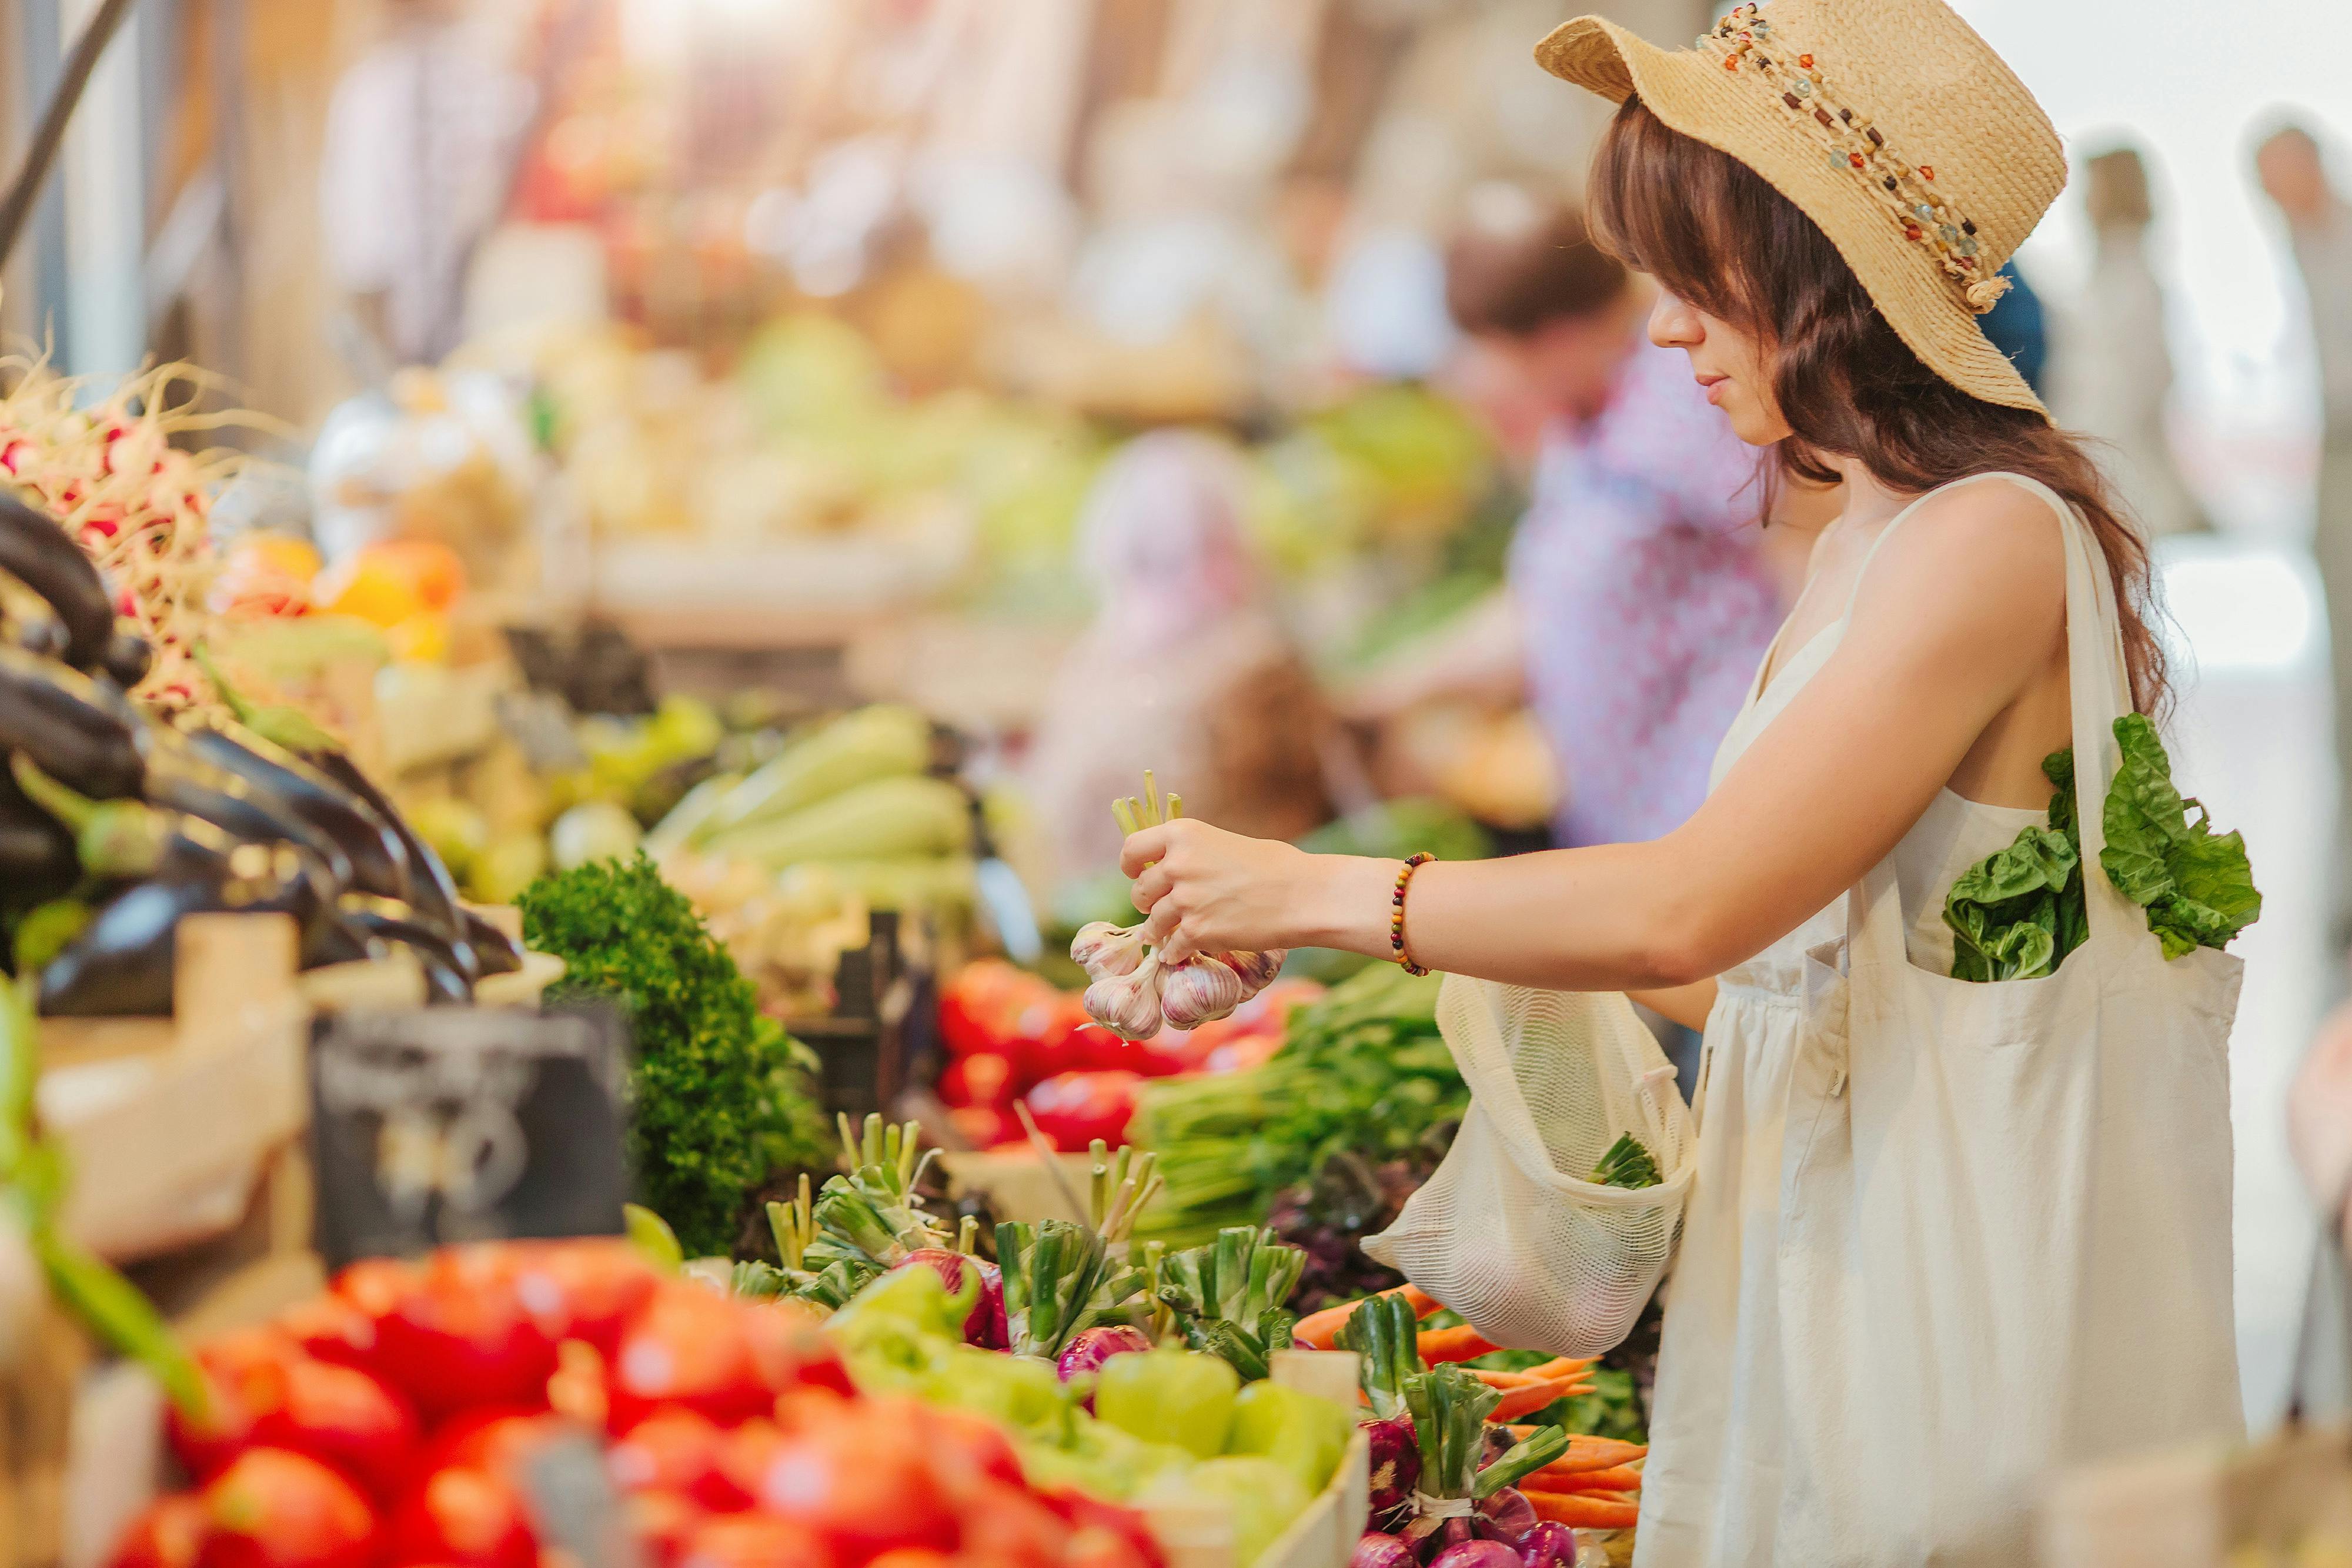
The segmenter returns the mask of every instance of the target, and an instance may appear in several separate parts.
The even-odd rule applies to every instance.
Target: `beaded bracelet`
[[[1407,952],[1404,935],[1406,897],[1410,882],[1420,866],[1435,858],[1428,852],[1418,852],[1405,862],[1397,878],[1392,901],[1391,942],[1393,958],[1407,974],[1425,977],[1430,971],[1413,961]]]

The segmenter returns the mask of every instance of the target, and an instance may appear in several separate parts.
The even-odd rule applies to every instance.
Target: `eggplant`
[[[58,662],[0,645],[0,752],[21,752],[52,778],[92,800],[117,800],[138,795],[144,779],[144,764],[126,699],[105,683],[93,680]]]
[[[523,947],[513,937],[474,908],[461,908],[465,935],[477,957],[479,973],[482,977],[518,972],[523,966]]]
[[[152,669],[153,651],[150,643],[137,633],[117,632],[110,641],[100,661],[100,671],[126,692],[137,686]]]
[[[101,666],[114,631],[113,605],[100,573],[81,549],[58,523],[10,496],[0,495],[0,567],[47,601],[66,632],[65,662],[84,672]]]
[[[238,839],[259,842],[281,840],[315,857],[338,893],[354,886],[352,862],[328,835],[286,810],[282,800],[242,786],[242,781],[225,776],[209,782],[189,774],[151,768],[146,797],[152,804],[209,822]]]
[[[429,1002],[462,1005],[472,1000],[472,986],[478,974],[478,960],[464,939],[452,941],[420,918],[412,907],[394,901],[361,894],[347,894],[338,901],[338,914],[342,923],[384,943],[409,946],[417,956],[425,971]]]
[[[289,843],[238,841],[206,821],[173,816],[153,870],[100,909],[88,928],[52,959],[40,977],[40,1011],[47,1016],[169,1016],[172,1011],[177,924],[187,915],[209,913],[282,913],[294,916],[299,931],[301,962],[305,967],[367,954],[354,934],[339,928],[323,868]]]
[[[419,838],[385,795],[344,752],[327,747],[303,754],[320,772],[373,808],[394,830],[406,848],[413,873],[410,902],[424,920],[456,937],[466,932],[465,917],[455,881],[440,858]]]
[[[413,866],[404,841],[379,812],[300,758],[237,726],[190,727],[171,732],[173,745],[279,802],[287,818],[306,824],[333,842],[351,868],[345,883],[352,891],[413,903]],[[156,750],[148,752],[151,770],[158,767]]]

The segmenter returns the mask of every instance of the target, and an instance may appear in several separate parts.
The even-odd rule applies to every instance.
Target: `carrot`
[[[1327,1308],[1300,1320],[1292,1329],[1294,1343],[1309,1349],[1328,1350],[1335,1348],[1338,1333],[1369,1297]],[[1439,1309],[1440,1304],[1412,1285],[1407,1284],[1379,1295],[1402,1294],[1418,1317],[1425,1317]]]
[[[1423,1360],[1433,1366],[1443,1363],[1464,1362],[1501,1349],[1466,1323],[1456,1327],[1421,1331],[1417,1336],[1417,1350]]]
[[[1577,1385],[1571,1379],[1551,1382],[1538,1382],[1504,1391],[1489,1420],[1507,1422],[1520,1416],[1531,1415],[1570,1393]]]
[[[1527,1369],[1528,1375],[1544,1379],[1551,1379],[1586,1372],[1597,1364],[1597,1358],[1580,1358],[1560,1357],[1538,1366]]]
[[[1522,1492],[1540,1520],[1570,1525],[1575,1528],[1605,1529],[1626,1529],[1635,1526],[1639,1513],[1638,1504],[1612,1498],[1600,1498],[1580,1493],[1565,1493],[1531,1490]]]
[[[1487,1369],[1465,1368],[1475,1377],[1491,1388],[1506,1392],[1549,1380],[1536,1377],[1529,1373]],[[1501,1417],[1489,1417],[1493,1421]]]
[[[1542,1490],[1565,1492],[1637,1492],[1642,1487],[1642,1470],[1635,1466],[1628,1465],[1564,1475],[1552,1474],[1549,1469],[1527,1477],[1528,1483]]]
[[[1539,1482],[1544,1479],[1618,1468],[1643,1459],[1648,1452],[1645,1446],[1587,1435],[1570,1435],[1567,1452],[1529,1479]],[[1514,1427],[1509,1429],[1515,1437],[1523,1438],[1535,1435],[1539,1428],[1532,1427]]]

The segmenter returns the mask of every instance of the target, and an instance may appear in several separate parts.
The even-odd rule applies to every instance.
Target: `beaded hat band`
[[[1985,339],[1977,320],[2008,287],[1999,270],[2054,201],[2067,179],[2063,152],[2047,116],[2003,61],[1941,0],[1774,0],[1769,5],[1742,4],[1690,49],[1664,50],[1604,17],[1580,17],[1557,29],[1537,47],[1537,60],[1553,73],[1618,103],[1636,95],[1663,123],[1745,162],[1811,218],[1840,251],[1890,325],[1935,373],[1982,401],[2047,413],[2009,361]]]
[[[1753,3],[1739,6],[1697,40],[1699,49],[1718,58],[1727,71],[1741,73],[1776,95],[1788,110],[1816,127],[1827,145],[1826,164],[1832,171],[1865,179],[1880,195],[1906,241],[1924,247],[1935,259],[1974,314],[1986,314],[2010,287],[2008,278],[1981,272],[1977,226],[1932,187],[1937,174],[1932,165],[1910,166],[1894,153],[1871,118],[1839,99],[1827,84],[1813,52],[1789,53],[1780,47],[1769,20]]]

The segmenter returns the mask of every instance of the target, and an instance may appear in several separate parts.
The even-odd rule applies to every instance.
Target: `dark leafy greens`
[[[2114,725],[2122,761],[2104,805],[2102,870],[2123,894],[2143,907],[2168,958],[2179,957],[2200,946],[2221,948],[2259,916],[2261,903],[2240,833],[2214,834],[2200,803],[2180,796],[2171,781],[2169,760],[2152,723],[2142,715],[2127,715]],[[1953,977],[1975,982],[2025,978],[2052,974],[2087,936],[2087,918],[2071,747],[2046,758],[2042,769],[2054,787],[2046,826],[2029,826],[2008,846],[1969,869],[1953,883],[1943,915],[1954,936]]]

